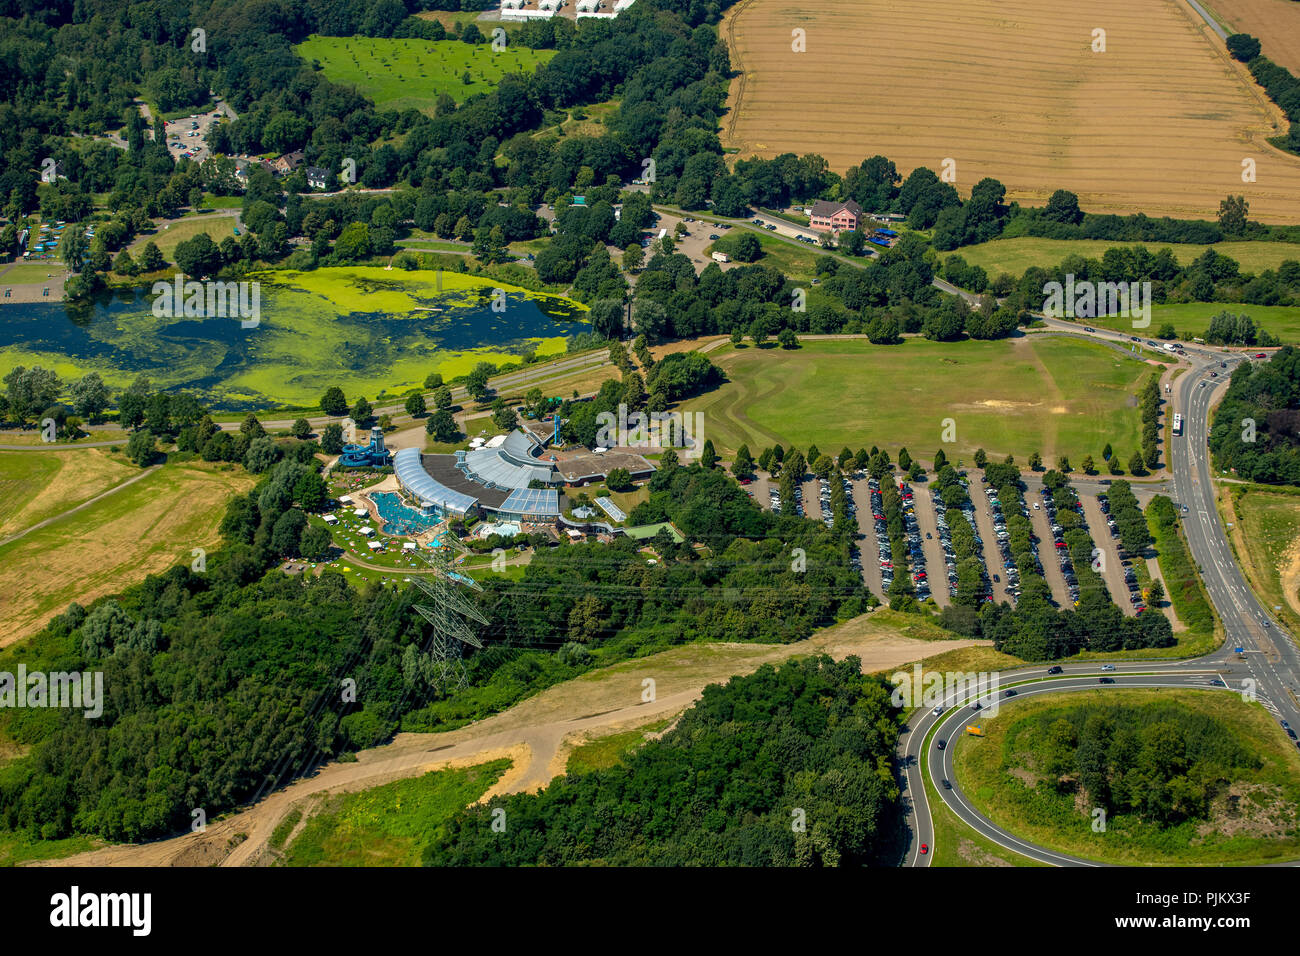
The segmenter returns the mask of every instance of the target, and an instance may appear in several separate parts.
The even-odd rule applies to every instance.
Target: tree
[[[443,408],[431,414],[426,423],[426,433],[435,441],[445,443],[454,442],[460,435],[460,431],[451,413]]]
[[[1111,475],[1122,475],[1123,471],[1118,456],[1112,455],[1108,463],[1108,470]]]
[[[200,278],[214,274],[219,271],[223,263],[222,257],[218,247],[205,232],[201,232],[193,237],[178,244],[174,253],[177,265],[181,272],[189,276]]]
[[[627,246],[622,255],[622,265],[624,270],[628,272],[636,272],[640,270],[644,262],[644,251],[640,245],[636,243],[632,243]]]
[[[1158,605],[1163,599],[1165,594],[1163,585],[1160,579],[1153,579],[1148,590],[1148,600],[1153,605]]]
[[[434,372],[428,375],[424,381],[424,388],[430,390],[434,390],[443,386],[443,377],[440,373]]]
[[[359,425],[367,421],[372,417],[373,409],[370,403],[363,397],[359,397],[353,405],[350,414],[353,421]]]
[[[343,435],[342,426],[336,422],[326,426],[321,435],[320,444],[321,450],[327,454],[336,455],[341,453],[343,449]]]
[[[71,384],[70,389],[73,408],[80,415],[92,420],[97,419],[109,403],[109,393],[107,387],[97,372],[91,372]]]
[[[741,345],[744,337],[744,333],[740,327],[732,328],[729,338],[732,345],[737,347]]]
[[[303,558],[314,561],[319,560],[327,556],[332,544],[332,537],[328,529],[321,525],[309,525],[304,529],[299,545],[299,553]]]
[[[1247,221],[1249,205],[1244,196],[1240,195],[1235,196],[1229,195],[1220,202],[1218,220],[1220,226],[1227,235],[1238,236],[1244,232]]]
[[[118,421],[121,426],[134,429],[139,427],[143,423],[146,409],[146,400],[144,396],[128,391],[119,395],[117,400],[118,410]]]
[[[130,255],[128,250],[122,249],[114,259],[112,268],[115,273],[126,276],[134,276],[138,274],[140,270],[136,262]]]
[[[304,418],[297,418],[291,427],[290,431],[292,436],[300,440],[305,439],[311,434],[311,427],[309,422]]]
[[[740,477],[747,477],[753,473],[754,463],[749,450],[747,444],[742,444],[736,453],[732,466],[732,471],[735,476]]]
[[[1055,222],[1071,224],[1076,224],[1082,221],[1083,214],[1079,207],[1077,195],[1064,189],[1058,189],[1050,197],[1047,205],[1043,211],[1043,217]]]
[[[1108,461],[1112,458],[1113,453],[1111,444],[1107,443],[1102,452],[1103,460]]]
[[[1035,451],[1030,454],[1028,461],[1028,465],[1031,470],[1036,472],[1043,468],[1043,463],[1041,454]]]
[[[240,434],[248,436],[250,440],[266,436],[265,429],[257,418],[254,413],[249,412],[241,424],[239,430]]]
[[[346,414],[348,410],[348,405],[342,389],[336,386],[330,386],[322,397],[320,404],[322,411],[331,416],[341,416]]]
[[[777,336],[777,341],[781,348],[789,350],[799,348],[799,341],[795,332],[791,329],[787,327],[782,329]]]
[[[142,272],[147,273],[158,271],[163,269],[167,266],[167,262],[153,240],[149,240],[142,250],[137,264]]]
[[[465,387],[470,397],[480,402],[489,394],[488,380],[490,375],[496,370],[490,363],[478,363],[467,377]]]
[[[282,556],[291,556],[299,553],[299,547],[304,530],[307,526],[307,518],[303,511],[296,508],[291,508],[279,516],[273,526],[270,541],[271,550]]]
[[[1068,474],[1073,470],[1071,467],[1067,456],[1062,455],[1057,457],[1056,468],[1063,474]]]
[[[494,424],[499,430],[508,432],[518,427],[518,419],[514,409],[498,398],[493,411],[492,419]]]
[[[987,453],[981,448],[974,453],[974,462],[977,467],[982,469],[986,467],[987,463]]]
[[[1226,47],[1232,56],[1242,62],[1248,62],[1260,54],[1261,50],[1260,41],[1252,35],[1244,33],[1236,33],[1229,36],[1225,42]]]
[[[426,402],[423,394],[417,393],[408,397],[405,403],[405,409],[407,413],[413,417],[418,417],[424,415],[427,409]]]
[[[308,470],[303,472],[295,484],[293,490],[293,498],[304,511],[311,512],[319,510],[325,503],[328,498],[328,489],[324,480],[317,472]]]
[[[1086,475],[1090,475],[1094,473],[1095,467],[1095,463],[1091,455],[1086,455],[1081,462],[1081,467]]]
[[[700,464],[706,470],[710,470],[714,468],[718,459],[711,439],[706,439],[703,446],[700,459]]]
[[[157,452],[155,436],[147,429],[143,429],[133,433],[128,441],[126,452],[128,458],[142,468],[146,466],[153,460]]]
[[[942,448],[941,448],[936,451],[933,460],[933,466],[936,472],[942,469],[947,463],[946,455]]]
[[[451,389],[445,385],[436,389],[433,395],[435,407],[439,409],[450,409],[453,402]]]
[[[1143,475],[1147,473],[1144,458],[1140,450],[1134,452],[1130,458],[1128,464],[1129,472],[1135,475]]]
[[[279,450],[274,441],[268,437],[258,437],[251,440],[243,459],[245,467],[251,473],[260,474],[269,470],[275,463],[279,457]]]
[[[617,467],[610,470],[606,477],[606,484],[612,491],[619,491],[627,489],[632,484],[630,474],[627,469]]]

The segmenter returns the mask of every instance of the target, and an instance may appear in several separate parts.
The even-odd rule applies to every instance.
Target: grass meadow
[[[531,73],[556,52],[511,45],[496,53],[490,44],[469,44],[456,40],[435,41],[360,37],[328,37],[313,35],[293,49],[308,63],[318,62],[329,81],[355,88],[384,110],[416,109],[427,113],[433,110],[440,95],[447,94],[460,103],[473,94],[492,91],[503,76],[513,73]],[[464,73],[470,73],[470,82],[464,82]]]
[[[957,737],[954,769],[964,793],[977,809],[1001,827],[1029,841],[1072,855],[1124,865],[1185,865],[1274,863],[1294,857],[1300,848],[1297,825],[1297,805],[1300,800],[1300,756],[1262,705],[1245,703],[1240,696],[1222,691],[1167,689],[1068,692],[1018,702],[983,722],[985,738]],[[1245,751],[1247,765],[1226,769],[1231,778],[1210,803],[1208,815],[1165,827],[1128,813],[1110,815],[1104,832],[1093,832],[1092,817],[1079,794],[1057,791],[1044,768],[1052,757],[1050,737],[1040,729],[1075,707],[1122,704],[1122,712],[1137,715],[1143,708],[1160,707],[1167,715],[1178,714],[1183,727],[1207,720],[1215,725],[1215,735],[1231,739]]]
[[[992,456],[1014,455],[1023,463],[1034,450],[1050,460],[1063,453],[1076,463],[1087,453],[1097,459],[1108,442],[1118,449],[1139,447],[1139,419],[1134,394],[1153,366],[1105,346],[1067,337],[1023,336],[1003,341],[939,343],[915,337],[898,346],[875,346],[861,339],[805,341],[798,350],[725,346],[710,355],[725,371],[730,381],[711,393],[686,403],[686,409],[703,413],[704,435],[726,456],[746,442],[753,454],[776,443],[805,448],[812,442],[825,451],[877,445],[895,455],[901,446],[927,462],[941,445],[950,459],[967,458],[981,446]],[[943,444],[946,419],[955,427],[955,442]]]

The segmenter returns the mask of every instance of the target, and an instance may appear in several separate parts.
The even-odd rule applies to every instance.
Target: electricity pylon
[[[481,586],[467,576],[452,573],[451,566],[456,555],[468,553],[468,549],[450,535],[444,535],[440,547],[421,551],[420,556],[434,573],[412,577],[415,585],[431,599],[432,605],[415,605],[415,610],[435,628],[429,650],[435,666],[433,682],[440,692],[465,687],[467,680],[463,657],[464,644],[481,649],[482,643],[476,635],[473,622],[486,625],[488,621],[474,603],[466,599],[457,585],[481,592]]]

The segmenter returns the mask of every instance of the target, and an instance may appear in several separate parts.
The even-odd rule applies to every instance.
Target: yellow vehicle
[[[965,733],[972,736],[981,737],[985,736],[981,725],[976,724],[966,725]]]

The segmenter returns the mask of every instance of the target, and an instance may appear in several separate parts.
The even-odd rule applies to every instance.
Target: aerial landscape
[[[1025,873],[1062,868],[1082,893],[1112,872],[1094,928],[1258,929],[1251,873],[1300,865],[1300,10],[1297,0],[914,1],[783,0],[66,0],[0,5],[0,801],[0,862],[51,928],[151,927],[147,899],[108,900],[121,872],[167,901],[166,868],[258,870],[259,887],[310,894],[297,875],[420,868],[438,887],[451,867],[855,868],[904,912],[923,913],[925,882],[975,868],[1029,900],[1058,894]]]

